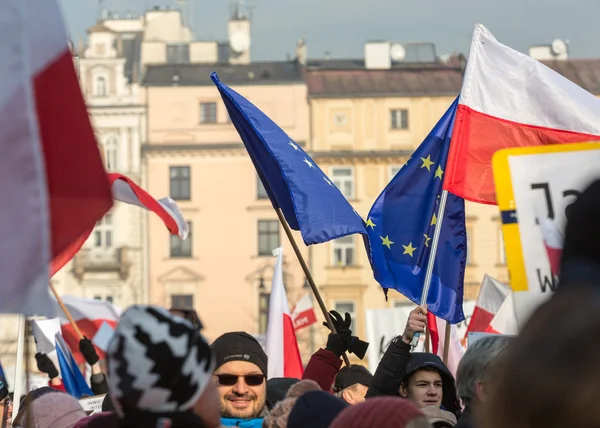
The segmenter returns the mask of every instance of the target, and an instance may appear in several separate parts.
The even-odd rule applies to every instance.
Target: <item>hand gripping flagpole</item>
[[[296,255],[300,263],[301,267],[314,295],[325,318],[329,328],[333,334],[337,333],[335,326],[318,290],[306,263],[296,243],[290,228],[280,208],[276,208],[276,212],[279,220],[282,225]],[[342,357],[346,366],[350,367],[350,363],[347,355],[343,352]]]
[[[437,216],[437,220],[433,238],[432,239],[432,244],[427,267],[420,303],[420,306],[426,306],[432,277],[433,269],[435,264],[436,256],[445,210],[448,193],[448,191],[443,190],[441,194]],[[413,349],[419,344],[420,333],[416,331],[411,342],[411,346]]]

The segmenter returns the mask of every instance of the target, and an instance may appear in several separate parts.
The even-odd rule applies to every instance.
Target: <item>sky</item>
[[[363,58],[365,41],[384,40],[400,43],[419,42],[434,42],[438,54],[458,52],[467,53],[473,28],[476,23],[484,24],[501,42],[523,52],[532,44],[548,44],[557,37],[569,41],[569,55],[573,58],[600,58],[600,27],[597,22],[600,11],[600,1],[596,0],[311,0],[247,0],[253,7],[252,32],[252,60],[284,60],[288,54],[293,56],[296,40],[303,37],[307,40],[309,58],[323,58],[328,51],[332,58]],[[61,0],[71,38],[75,43],[86,38],[86,30],[98,20],[101,7],[121,13],[140,13],[157,5],[177,7],[177,0]],[[197,40],[226,40],[229,0],[188,0],[196,11],[191,18]]]

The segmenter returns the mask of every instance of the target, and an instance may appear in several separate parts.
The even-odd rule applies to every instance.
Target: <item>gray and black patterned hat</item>
[[[209,383],[214,369],[214,360],[210,349],[206,341],[191,323],[161,308],[148,306],[132,306],[122,314],[108,349],[108,381],[110,393],[115,409],[120,416],[141,411],[153,413],[175,413],[189,411],[202,394]]]

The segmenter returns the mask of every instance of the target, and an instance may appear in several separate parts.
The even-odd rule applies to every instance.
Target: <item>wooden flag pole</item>
[[[425,334],[426,332],[425,341],[425,352],[428,353],[430,352],[430,331],[427,325],[426,328]]]
[[[50,282],[49,286],[55,297],[59,305],[67,318],[69,322],[80,339],[84,339],[84,337],[79,328],[75,322],[67,308],[57,292],[53,284],[51,283]]]
[[[443,358],[443,362],[446,366],[448,365],[449,349],[449,345],[451,333],[451,325],[450,323],[446,321],[445,336],[444,343]]]
[[[314,281],[306,263],[296,243],[290,228],[280,208],[275,210],[280,221],[296,255],[306,278],[312,291],[325,318],[329,328],[333,334],[336,334],[337,332],[329,313],[319,292]],[[342,357],[346,366],[350,367],[350,363],[347,355],[343,352]]]

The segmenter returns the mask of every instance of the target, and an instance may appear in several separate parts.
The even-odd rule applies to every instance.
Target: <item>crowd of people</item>
[[[598,376],[595,369],[600,351],[595,335],[600,329],[600,318],[597,313],[600,300],[596,285],[600,268],[600,253],[594,241],[600,209],[600,184],[598,180],[587,190],[569,210],[569,223],[566,231],[561,282],[557,292],[535,312],[517,337],[493,335],[482,338],[470,345],[461,360],[455,377],[437,355],[410,351],[414,334],[425,332],[427,308],[419,306],[411,312],[402,334],[391,342],[373,375],[361,365],[343,366],[342,355],[349,352],[364,358],[368,344],[352,334],[348,317],[331,312],[336,333],[330,333],[324,348],[313,354],[305,368],[303,379],[269,378],[267,355],[257,340],[247,332],[228,332],[209,344],[201,334],[202,323],[194,312],[148,306],[132,306],[122,314],[107,352],[106,373],[102,371],[92,343],[87,338],[80,341],[80,350],[92,368],[91,387],[95,395],[106,394],[100,413],[88,415],[76,399],[65,393],[56,368],[45,354],[36,355],[39,370],[48,374],[49,386],[31,391],[23,399],[12,426],[38,428],[111,428],[115,427],[166,428],[188,427],[209,428],[228,426],[252,428],[357,428],[362,427],[410,428],[443,427],[470,428],[600,427],[600,413],[594,410]],[[2,400],[3,428],[11,426],[11,396]]]

